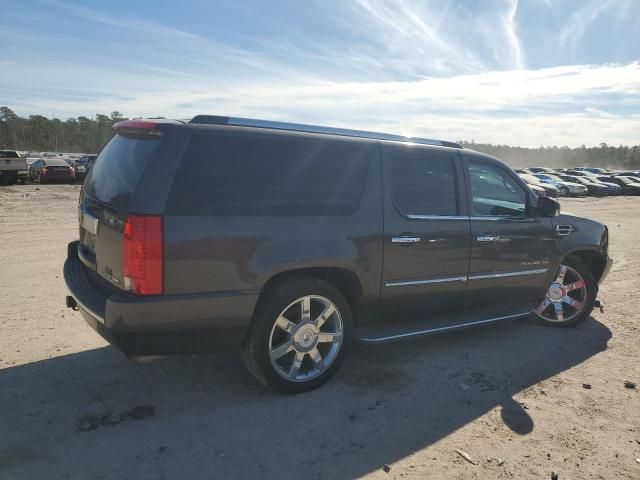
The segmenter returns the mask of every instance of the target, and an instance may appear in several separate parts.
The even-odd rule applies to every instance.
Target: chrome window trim
[[[510,277],[528,275],[541,274],[545,273],[549,270],[546,268],[542,268],[544,269],[527,270],[512,272],[507,272],[487,274],[473,275],[468,276],[468,280],[473,280],[488,279]]]
[[[442,283],[451,282],[461,281],[463,282],[467,281],[467,276],[460,276],[456,277],[447,277],[430,279],[420,280],[400,281],[402,280],[394,281],[386,281],[385,284],[386,287],[404,286],[421,285]]]
[[[518,318],[527,316],[532,312],[528,311],[522,313],[490,318],[478,321],[464,323],[443,327],[420,330],[414,332],[391,335],[385,337],[369,338],[360,338],[357,340],[370,343],[382,342],[431,333],[434,333],[442,331],[453,330],[475,325],[477,325],[504,320]]]
[[[395,280],[385,281],[385,287],[408,286],[412,286],[434,284],[460,281],[465,282],[471,280],[476,280],[511,277],[540,274],[548,272],[547,267],[542,269],[526,270],[520,271],[473,275],[467,276],[443,277],[430,279],[410,280]]]

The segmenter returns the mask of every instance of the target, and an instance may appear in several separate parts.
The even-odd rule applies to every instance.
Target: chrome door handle
[[[477,241],[482,242],[488,243],[489,242],[494,242],[499,241],[500,237],[496,235],[483,235],[477,237]]]
[[[421,241],[421,237],[415,237],[402,236],[398,237],[392,237],[391,241],[393,242],[391,243],[410,244],[417,243]]]

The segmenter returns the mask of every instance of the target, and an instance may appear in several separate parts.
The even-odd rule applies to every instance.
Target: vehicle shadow
[[[352,479],[366,474],[431,445],[498,406],[505,426],[517,435],[525,435],[535,429],[535,418],[512,398],[519,392],[580,363],[606,349],[611,334],[608,328],[592,318],[575,329],[542,328],[527,322],[517,322],[377,347],[356,346],[339,374],[322,389],[297,396],[283,396],[266,391],[246,375],[237,351],[228,347],[215,354],[196,357],[173,357],[142,365],[130,362],[110,346],[0,370],[0,478],[13,478],[79,478],[287,478],[296,477]]]

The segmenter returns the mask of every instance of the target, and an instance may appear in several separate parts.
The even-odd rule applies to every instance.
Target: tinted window
[[[130,195],[135,189],[151,157],[160,143],[159,139],[147,139],[128,137],[121,134],[116,134],[101,151],[85,181],[84,189],[92,196],[119,209],[123,209],[127,207]]]
[[[174,180],[167,207],[167,214],[182,215],[210,215],[219,216],[242,215],[283,216],[296,215],[347,215],[354,212],[359,203],[373,147],[361,143],[322,141],[287,138],[248,137],[236,135],[210,134],[195,134],[183,157],[181,166]]]
[[[469,159],[469,169],[472,199],[472,216],[525,216],[526,208],[526,193],[516,181],[506,170],[490,164]]]
[[[406,215],[423,215],[450,216],[458,214],[455,170],[451,156],[429,152],[398,153],[392,160],[392,190],[393,202],[400,212]]]
[[[0,151],[0,158],[19,158],[19,156],[17,152],[13,151]]]

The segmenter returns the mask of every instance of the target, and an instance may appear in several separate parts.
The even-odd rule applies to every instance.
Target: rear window
[[[268,137],[249,137],[219,134],[195,134],[184,155],[181,166],[175,177],[167,206],[167,215],[241,216],[283,216],[348,215],[356,211],[363,188],[373,147],[363,143]]]
[[[46,166],[68,166],[68,164],[65,160],[51,159],[46,159],[45,162],[44,162]]]
[[[134,191],[148,163],[160,143],[159,139],[152,139],[129,137],[122,134],[116,134],[102,150],[95,161],[85,182],[84,189],[90,195],[105,203],[112,205],[119,210],[126,209],[130,196]]]
[[[18,158],[20,157],[18,153],[15,151],[0,151],[0,158]]]

